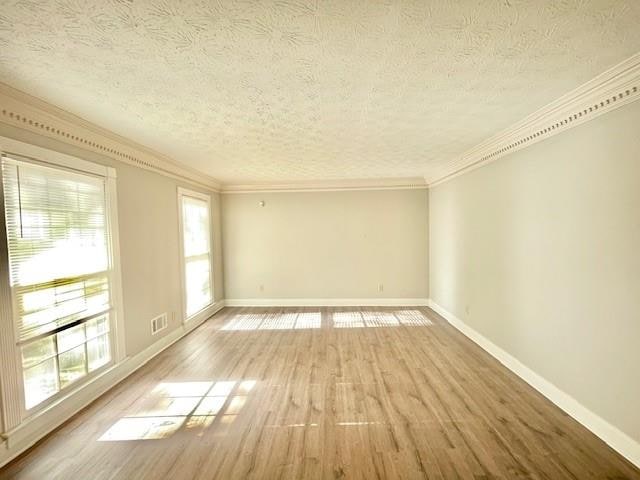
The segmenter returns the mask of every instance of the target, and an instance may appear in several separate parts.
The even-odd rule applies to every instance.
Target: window
[[[184,276],[185,306],[185,316],[189,319],[212,303],[213,294],[211,270],[210,212],[210,201],[208,196],[179,188],[179,199],[181,222]]]
[[[11,295],[13,300],[13,327],[19,369],[22,375],[24,411],[31,410],[111,363],[114,356],[112,345],[112,323],[113,313],[111,240],[105,177],[38,162],[13,154],[2,154],[2,171]]]

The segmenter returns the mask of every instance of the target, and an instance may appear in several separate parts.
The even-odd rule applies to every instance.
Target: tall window
[[[182,189],[179,189],[179,200],[181,212],[182,232],[182,242],[184,261],[184,270],[185,310],[187,319],[191,317],[211,304],[213,296],[212,287],[211,261],[210,220],[210,201],[208,196]]]
[[[111,309],[109,224],[107,215],[105,178],[41,164],[13,155],[3,155],[2,166],[11,291],[13,297],[14,329],[24,388],[24,409],[30,410],[90,374],[111,363],[112,356],[110,319]]]

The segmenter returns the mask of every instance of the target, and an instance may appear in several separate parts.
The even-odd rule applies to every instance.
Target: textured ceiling
[[[51,0],[2,0],[0,15],[0,81],[38,97],[228,183],[424,176],[488,137],[640,50],[640,0],[363,1],[301,1]]]

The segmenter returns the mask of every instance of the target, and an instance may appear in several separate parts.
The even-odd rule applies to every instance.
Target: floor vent
[[[156,317],[151,320],[151,328],[152,336],[159,332],[166,328],[168,324],[167,318],[167,314],[164,313]]]

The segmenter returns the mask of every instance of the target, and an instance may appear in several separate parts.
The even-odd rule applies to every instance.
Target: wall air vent
[[[163,330],[168,326],[167,314],[164,313],[156,317],[151,320],[151,328],[152,336]]]

